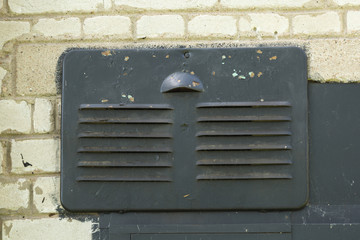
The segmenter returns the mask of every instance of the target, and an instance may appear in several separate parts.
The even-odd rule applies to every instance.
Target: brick
[[[43,133],[50,132],[54,129],[53,108],[51,101],[44,99],[37,98],[35,101],[34,113],[33,114],[34,127],[34,131],[38,133]]]
[[[360,5],[360,1],[358,0],[334,0],[335,3],[341,6],[348,5],[356,6]]]
[[[58,177],[39,177],[34,184],[33,188],[34,196],[33,198],[34,204],[37,210],[42,213],[53,213],[57,212],[58,208],[61,207],[60,200],[60,178]]]
[[[31,129],[31,106],[24,101],[17,102],[13,100],[0,100],[0,133],[5,132],[30,133]]]
[[[16,83],[16,90],[19,95],[55,95],[57,92],[55,80],[56,78],[56,69],[60,55],[64,52],[67,46],[59,45],[44,44],[34,45],[23,44],[19,46],[16,55],[17,62],[16,63],[16,74],[17,78]]]
[[[41,240],[45,239],[68,240],[92,240],[92,229],[95,224],[93,219],[85,219],[84,221],[80,221],[75,219],[47,218],[42,218],[40,219],[27,219],[7,220],[3,222],[2,231],[2,240],[12,240],[16,239],[29,240]]]
[[[360,11],[349,11],[347,14],[347,27],[348,33],[352,33],[359,32],[360,30]]]
[[[26,33],[30,33],[30,23],[26,22],[18,21],[0,21],[0,49],[2,48],[4,44],[8,41],[16,38]]]
[[[89,37],[102,38],[105,36],[114,36],[118,38],[130,38],[132,34],[131,33],[131,22],[130,18],[122,16],[100,16],[96,17],[90,18],[85,19],[84,24],[84,33]]]
[[[12,140],[11,147],[11,154],[12,168],[11,172],[18,174],[28,173],[55,172],[59,172],[60,159],[59,158],[59,141],[56,139],[35,139],[31,140],[24,140],[20,141]]]
[[[289,29],[289,20],[285,17],[281,16],[277,14],[265,13],[256,13],[254,14],[249,14],[249,20],[245,18],[240,18],[239,23],[239,29],[240,33],[245,32],[250,32],[250,35],[256,28],[256,32],[262,35],[268,36],[275,35],[279,35],[279,36],[287,34]]]
[[[242,1],[236,0],[221,0],[220,4],[225,7],[230,8],[239,8],[244,9],[248,8],[252,9],[257,8],[283,8],[288,7],[293,8],[302,7],[307,3],[311,2],[313,0],[255,0],[257,1],[251,0],[240,0]]]
[[[198,0],[186,1],[180,0],[182,1],[176,0],[115,0],[115,5],[123,8],[127,7],[150,10],[167,10],[190,9],[199,9],[208,8],[214,6],[217,2],[217,0]]]
[[[341,39],[327,40],[323,39],[321,40],[314,40],[310,41],[308,49],[309,69],[309,78],[313,80],[322,82],[329,81],[347,82],[356,81],[360,81],[360,39]]]
[[[188,23],[188,30],[191,35],[195,36],[199,36],[228,37],[235,36],[237,32],[236,25],[236,18],[229,16],[218,16],[202,15],[194,18]]]
[[[0,95],[2,91],[2,81],[4,78],[7,72],[6,70],[0,67]]]
[[[62,19],[58,20],[50,18],[45,18],[47,19],[39,19],[38,23],[33,26],[34,35],[45,36],[45,37],[66,38],[73,38],[80,37],[81,31],[81,26],[80,19],[78,18],[72,18]]]
[[[4,211],[5,210],[14,210],[12,211],[18,210],[21,208],[27,208],[29,203],[29,188],[28,190],[29,183],[24,179],[19,179],[15,182],[11,183],[5,182],[1,182],[0,185],[0,210]]]
[[[12,12],[19,14],[31,14],[40,13],[63,12],[90,12],[100,10],[104,8],[104,4],[107,7],[111,6],[111,0],[59,0],[48,2],[48,0],[8,0],[8,4]]]
[[[293,20],[293,30],[294,34],[305,34],[318,35],[334,33],[340,33],[341,29],[341,24],[339,15],[335,12],[330,12],[322,14],[315,16],[307,15],[303,15],[295,16]]]
[[[145,38],[143,37],[154,38],[162,37],[167,38],[173,38],[180,37],[184,36],[185,30],[185,25],[184,21],[182,17],[178,15],[160,15],[158,16],[142,16],[137,22],[137,38]]]

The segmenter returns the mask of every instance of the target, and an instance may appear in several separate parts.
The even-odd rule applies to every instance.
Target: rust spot
[[[183,196],[185,198],[191,195],[189,194],[187,194]]]
[[[212,75],[215,76],[215,71],[214,72],[213,70]]]
[[[132,97],[129,98],[130,102],[134,102],[134,98]]]
[[[196,74],[192,71],[189,73],[192,75]]]
[[[274,57],[269,58],[270,61],[278,59],[277,58],[277,56],[272,56]]]
[[[200,83],[193,81],[192,84],[194,87],[197,86],[201,85],[200,84]]]
[[[252,79],[255,75],[254,72],[249,72],[249,75]]]
[[[169,55],[167,55],[164,57],[168,59],[169,57]]]
[[[125,76],[129,74],[125,72],[124,74],[123,72],[123,76]]]
[[[262,54],[263,52],[261,50],[257,50],[258,55],[259,54]]]
[[[129,60],[129,56],[126,56],[124,59],[124,61],[128,61]]]
[[[264,73],[260,72],[257,74],[257,77],[261,77],[263,74]]]
[[[230,56],[229,54],[228,58],[232,58],[231,54]]]
[[[108,102],[108,99],[102,99],[101,102],[104,103]]]
[[[108,51],[104,51],[100,53],[104,56],[111,56],[112,55],[110,51],[111,50],[106,50]]]

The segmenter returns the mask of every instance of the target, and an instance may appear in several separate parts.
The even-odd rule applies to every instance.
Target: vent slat
[[[76,181],[81,182],[170,182],[173,181],[169,178],[159,178],[147,177],[149,178],[143,177],[121,177],[93,176],[81,176],[83,177],[78,177],[77,176]]]
[[[162,162],[149,163],[137,161],[138,162],[122,162],[96,161],[80,161],[78,164],[79,167],[130,167],[128,168],[135,167],[141,167],[158,168],[171,167],[172,165],[170,163]]]
[[[139,110],[144,109],[149,110],[170,110],[174,109],[169,105],[167,104],[81,104],[79,108],[81,110],[118,110],[125,109],[129,110],[134,109]]]
[[[244,130],[240,131],[201,131],[196,134],[197,137],[207,137],[226,136],[290,136],[291,132],[289,131],[275,130]]]
[[[213,102],[201,103],[197,104],[196,108],[218,108],[239,107],[289,107],[291,106],[290,102],[286,101],[271,101],[263,102],[259,101],[261,102]]]
[[[196,148],[197,151],[218,151],[237,150],[289,150],[293,148],[289,145],[277,144],[257,144],[259,145],[251,144],[239,144],[235,145],[201,145]]]
[[[77,152],[80,153],[95,153],[93,152],[100,153],[171,153],[172,149],[168,147],[156,148],[151,148],[131,147],[123,148],[119,147],[80,147]]]
[[[242,159],[210,159],[198,160],[195,165],[202,166],[225,166],[246,165],[288,165],[292,164],[291,160],[287,159],[269,159],[263,158],[265,159],[258,158],[256,159],[246,158]]]
[[[172,138],[172,136],[168,133],[127,133],[107,132],[83,132],[78,135],[79,138]]]
[[[211,117],[200,117],[196,120],[199,122],[232,122],[261,121],[291,121],[291,117],[287,116],[213,116]]]
[[[220,175],[216,174],[212,175],[208,175],[206,174],[197,176],[197,180],[254,180],[271,179],[275,179],[273,180],[280,179],[292,179],[292,175],[288,174],[267,173],[266,173],[247,173],[249,174],[229,175]]]
[[[135,119],[117,118],[80,118],[79,121],[80,124],[85,124],[83,123],[92,124],[125,124],[129,123],[144,124],[168,124],[172,123],[172,120],[168,119],[155,118],[141,119]]]

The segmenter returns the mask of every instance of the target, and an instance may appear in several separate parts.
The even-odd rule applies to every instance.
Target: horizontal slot
[[[259,101],[261,102],[211,102],[201,103],[197,104],[196,108],[218,108],[237,107],[289,107],[291,106],[290,102],[284,101],[273,101],[263,102]]]
[[[200,117],[196,120],[199,122],[237,122],[266,121],[291,121],[291,117],[287,116],[211,116],[209,117]]]
[[[173,150],[169,147],[154,148],[136,147],[80,147],[77,152],[80,153],[89,153],[93,152],[104,153],[130,153],[134,152],[134,153],[138,152],[145,153],[169,153]]]
[[[291,132],[290,131],[282,130],[244,130],[240,131],[201,131],[196,134],[197,137],[215,137],[220,136],[218,137],[225,136],[290,136]]]
[[[170,134],[168,133],[128,133],[108,132],[83,132],[78,135],[79,138],[172,138]]]
[[[80,161],[78,164],[79,167],[141,167],[154,168],[165,167],[169,167],[173,166],[169,163],[165,162],[156,162],[150,163],[152,162],[132,161],[133,162],[125,161],[120,161],[116,162],[112,161]]]
[[[172,125],[170,124],[112,124],[108,123],[110,124],[79,124],[78,127],[78,133],[100,132],[107,133],[133,134],[140,134],[149,135],[158,134],[167,135],[171,133]]]
[[[213,174],[201,175],[197,176],[197,180],[254,180],[277,179],[292,179],[292,175],[288,174],[270,173],[246,173],[248,174],[230,175],[232,176],[227,175]]]
[[[291,138],[288,136],[274,136],[270,135],[268,136],[224,136],[210,137],[206,137],[198,138],[198,144],[201,145],[240,145],[249,146],[274,145],[287,146],[291,145]]]
[[[291,116],[292,114],[293,109],[288,107],[275,107],[257,108],[259,107],[251,108],[238,107],[235,107],[231,108],[201,108],[197,109],[197,113],[199,117],[225,116],[230,116],[228,117],[235,116]]]
[[[88,147],[99,147],[104,148],[119,147],[119,145],[122,149],[129,148],[170,148],[172,144],[172,140],[171,139],[163,138],[80,138],[79,141],[79,146]]]
[[[139,168],[100,168],[102,169],[96,168],[78,168],[78,174],[77,181],[101,181],[130,182],[138,182],[145,181],[143,182],[151,181],[156,182],[167,181],[171,181],[171,168],[153,168],[141,167],[143,168],[137,167]]]
[[[99,152],[91,152],[89,153],[80,153],[79,157],[81,161],[90,162],[97,162],[101,161],[109,164],[114,163],[112,164],[117,164],[118,162],[139,163],[146,163],[151,164],[160,163],[158,164],[165,163],[169,163],[173,162],[173,153],[169,153],[147,152],[148,153],[140,152],[119,152],[115,153]]]
[[[107,176],[109,177],[103,176],[81,176],[83,177],[78,177],[77,176],[76,181],[81,182],[169,182],[173,181],[169,178],[156,178],[136,177],[121,177],[115,176],[117,177]]]
[[[202,166],[227,166],[246,165],[289,165],[292,163],[291,160],[287,159],[264,158],[250,159],[252,158],[250,158],[238,158],[234,159],[208,159],[198,160],[195,165]]]
[[[291,122],[287,121],[269,122],[271,121],[265,122],[267,121],[263,122],[201,122],[197,124],[197,128],[199,132],[206,131],[213,131],[218,132],[216,131],[231,132],[254,131],[291,131]]]
[[[291,145],[277,144],[240,144],[222,145],[218,144],[220,145],[201,145],[197,147],[196,148],[197,151],[225,151],[229,150],[234,151],[239,150],[237,151],[248,150],[253,150],[257,151],[266,150],[290,150],[292,149]]]
[[[172,123],[172,119],[152,118],[145,119],[147,118],[138,119],[118,118],[80,118],[79,121],[80,124],[125,124],[129,123],[136,124],[168,124]]]
[[[143,109],[162,110],[171,110],[173,109],[170,105],[166,104],[81,104],[79,108],[81,110],[102,110],[104,109],[109,110],[128,109]]]

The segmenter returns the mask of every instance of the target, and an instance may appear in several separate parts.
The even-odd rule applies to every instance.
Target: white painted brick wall
[[[0,133],[6,131],[15,131],[21,133],[30,133],[31,129],[31,106],[24,101],[17,102],[14,100],[0,100]]]
[[[19,179],[15,182],[1,182],[0,185],[0,211],[3,210],[13,210],[13,211],[17,210],[21,208],[27,208],[29,203],[29,199],[30,195],[29,190],[29,182],[22,178],[20,179]]]
[[[256,13],[252,14],[249,14],[248,17],[241,17],[239,21],[239,26],[240,36],[243,33],[247,33],[252,35],[256,28],[256,33],[266,36],[270,36],[275,35],[282,36],[288,34],[289,26],[289,20],[285,17],[278,14],[266,13]]]
[[[294,34],[302,34],[321,35],[333,33],[340,33],[341,27],[340,16],[335,12],[329,12],[315,16],[307,15],[301,15],[293,17],[293,30]]]
[[[70,219],[50,218],[45,218],[41,219],[12,220],[4,221],[2,229],[2,240],[42,240],[46,239],[48,240],[52,239],[61,240],[90,240],[92,237],[92,233],[93,221],[90,219],[83,221],[73,219],[69,220]]]
[[[50,132],[54,129],[54,125],[53,108],[51,101],[44,99],[37,98],[35,101],[34,111],[33,115],[34,131],[38,133],[43,133]]]
[[[347,27],[348,33],[353,33],[360,32],[360,11],[349,11],[347,14]]]
[[[130,38],[132,34],[131,31],[131,22],[130,18],[122,16],[100,16],[96,17],[90,18],[85,19],[84,24],[84,32],[87,37],[102,38],[105,36],[114,36],[120,38]]]
[[[0,21],[0,50],[6,42],[22,35],[30,32],[30,24],[29,22],[19,21]]]
[[[142,38],[146,37],[151,38],[157,38],[161,37],[168,38],[173,38],[180,37],[184,36],[185,30],[185,24],[183,18],[179,15],[159,15],[157,16],[142,16],[137,22],[137,38]]]
[[[70,18],[62,19],[56,20],[58,19],[45,18],[47,19],[39,19],[38,23],[36,23],[33,27],[34,35],[38,35],[47,37],[64,38],[73,38],[80,37],[81,31],[81,26],[80,19],[78,18]]]
[[[34,204],[37,210],[42,213],[53,213],[57,212],[57,209],[61,207],[60,198],[60,178],[58,177],[39,177],[34,184],[33,189],[34,192],[33,197]]]
[[[11,156],[12,168],[11,172],[16,174],[46,172],[59,172],[59,167],[60,163],[59,156],[59,140],[55,139],[35,139],[31,140],[12,140],[11,145]],[[31,166],[24,167],[23,161],[31,164]]]
[[[111,6],[111,0],[54,0],[50,2],[47,0],[8,0],[8,4],[12,12],[20,14],[31,14],[40,13],[63,12],[90,12],[103,9],[105,4],[106,8],[107,7]]]
[[[360,1],[358,0],[333,0],[335,3],[341,6],[348,5],[352,5],[356,6],[360,5]]]
[[[129,7],[150,10],[164,10],[191,9],[197,9],[208,8],[214,6],[217,2],[217,0],[115,0],[115,2],[114,2],[116,6],[125,7]]]
[[[248,8],[254,9],[255,8],[274,8],[295,7],[301,7],[305,5],[305,4],[310,2],[313,0],[221,0],[220,2],[222,6],[229,8],[239,8],[243,9]]]
[[[4,68],[0,67],[0,95],[2,92],[2,82],[7,72]]]
[[[203,15],[192,18],[189,22],[188,25],[188,30],[190,35],[195,36],[201,36],[206,37],[210,36],[227,37],[235,36],[237,32],[236,21],[235,17],[229,16],[220,16]]]

